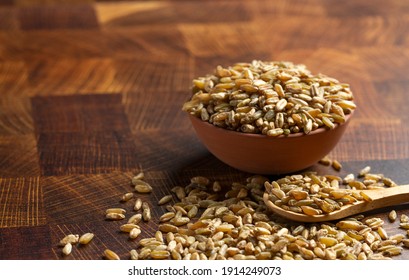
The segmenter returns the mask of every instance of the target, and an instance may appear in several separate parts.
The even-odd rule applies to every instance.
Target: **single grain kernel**
[[[360,194],[365,201],[370,202],[374,200],[364,192],[360,192]]]
[[[63,254],[67,256],[67,255],[71,254],[72,248],[72,244],[70,243],[68,243],[63,247],[62,252]]]
[[[388,217],[388,218],[390,222],[394,222],[397,218],[397,214],[395,210],[393,210],[389,212]]]
[[[150,208],[146,208],[143,210],[142,217],[145,222],[147,222],[151,220],[151,212]]]
[[[132,193],[128,193],[124,194],[121,198],[121,201],[124,202],[131,200],[134,196],[134,194]]]
[[[106,210],[106,214],[112,213],[125,214],[126,214],[126,210],[122,208],[110,208]]]
[[[121,220],[125,218],[125,215],[124,214],[116,213],[107,213],[109,214],[105,214],[107,215],[105,216],[107,220]]]
[[[176,195],[179,200],[183,200],[186,196],[186,193],[183,187],[179,186],[177,186],[173,188],[172,187],[171,191],[176,194]]]
[[[142,200],[139,198],[137,198],[134,205],[134,209],[135,211],[139,211],[141,209],[142,205]]]
[[[134,186],[136,192],[141,193],[151,193],[153,189],[149,184],[145,183],[146,184],[139,184],[135,185],[135,188]]]
[[[132,249],[130,252],[130,256],[131,260],[137,260],[139,259],[139,255],[137,251],[138,250]]]
[[[309,206],[301,206],[301,208],[304,214],[311,216],[318,215],[322,214],[322,211],[311,207]]]
[[[358,176],[361,177],[365,177],[365,175],[369,173],[371,169],[371,167],[369,166],[364,167],[362,170],[359,171]]]
[[[178,228],[177,226],[166,223],[164,224],[159,225],[159,230],[165,233],[171,232],[176,233],[178,232]]]
[[[176,214],[174,213],[176,212],[167,212],[165,213],[159,218],[160,222],[165,222],[169,221],[173,218],[174,218]]]
[[[87,244],[93,239],[95,235],[92,233],[86,233],[82,235],[79,239],[79,243],[84,245]]]
[[[170,252],[169,252],[165,250],[153,250],[150,254],[151,258],[154,259],[166,259],[170,256]]]
[[[109,249],[105,249],[107,250],[104,250],[104,255],[106,259],[111,260],[120,260],[119,256],[116,253]]]
[[[319,162],[320,164],[328,166],[332,164],[332,160],[327,156],[325,156],[325,157],[319,160]]]
[[[139,214],[135,214],[131,216],[128,220],[128,224],[138,224],[142,219],[142,214],[138,213]]]
[[[130,223],[126,224],[124,224],[120,226],[120,231],[129,233],[132,229],[137,228],[141,228],[138,225]]]
[[[138,237],[141,233],[141,229],[139,228],[134,228],[130,230],[129,233],[129,238],[134,239]]]
[[[409,228],[409,222],[401,222],[399,226],[400,226],[400,228],[408,230]]]
[[[167,203],[171,201],[172,199],[172,195],[167,195],[163,197],[158,201],[158,205],[162,205]]]
[[[333,168],[334,169],[337,171],[340,171],[342,169],[342,165],[339,161],[335,160],[333,160],[331,165]]]

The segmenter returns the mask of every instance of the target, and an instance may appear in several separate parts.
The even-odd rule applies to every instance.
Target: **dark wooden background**
[[[340,175],[358,171],[368,164],[374,173],[383,173],[400,184],[409,183],[409,1],[386,1],[290,0],[125,1],[67,0],[1,0],[0,5],[0,259],[101,259],[105,248],[110,248],[126,259],[137,243],[118,233],[118,223],[104,221],[104,209],[120,205],[119,198],[124,192],[131,191],[130,178],[140,171],[145,172],[146,180],[155,187],[154,194],[142,197],[153,205],[174,186],[186,184],[191,176],[202,175],[228,183],[244,179],[248,175],[228,167],[209,154],[196,137],[186,115],[181,110],[182,103],[188,98],[192,78],[212,71],[218,63],[227,66],[237,61],[266,60],[287,60],[305,64],[315,73],[321,72],[351,84],[359,107],[343,139],[330,155],[345,165]],[[74,250],[70,256],[63,257],[57,243],[67,233],[95,232],[96,237],[88,246]],[[153,209],[154,221],[145,225],[142,236],[151,235],[156,229],[155,221],[166,210],[157,206]],[[390,233],[399,233],[398,223],[384,225]],[[409,214],[409,206],[399,206],[397,212]],[[376,214],[384,217],[393,208],[387,208]],[[407,248],[398,259],[409,259]],[[333,172],[328,168],[313,166],[323,172]]]

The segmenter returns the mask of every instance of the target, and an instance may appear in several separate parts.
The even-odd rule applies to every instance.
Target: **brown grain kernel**
[[[125,215],[124,214],[116,213],[107,213],[109,214],[105,214],[107,215],[105,216],[107,220],[121,220],[125,218]]]
[[[174,250],[171,251],[171,256],[173,260],[182,260],[182,256],[181,255],[178,251]]]
[[[167,203],[171,201],[172,199],[172,195],[167,195],[163,197],[158,201],[158,205],[162,205]]]
[[[390,240],[395,240],[398,242],[396,243],[400,243],[404,238],[404,235],[402,234],[396,234],[394,235],[389,237]]]
[[[64,237],[64,238],[60,240],[59,244],[60,246],[64,246],[69,243],[74,244],[76,244],[79,240],[79,235],[75,234],[69,234]]]
[[[348,184],[351,188],[360,190],[365,189],[366,189],[366,187],[362,182],[358,181],[352,181],[348,183]]]
[[[141,205],[142,210],[149,209],[150,209],[149,203],[145,201],[146,202],[142,202],[142,207]]]
[[[358,176],[361,177],[365,177],[365,175],[369,173],[371,169],[371,167],[369,166],[364,167],[362,170],[359,171]]]
[[[391,247],[386,249],[382,251],[384,256],[396,256],[401,254],[403,249],[401,247],[395,246],[392,245]]]
[[[177,186],[173,188],[172,187],[171,191],[174,192],[179,200],[183,200],[186,196],[186,194],[184,188],[180,186]]]
[[[149,245],[149,244],[153,242],[160,243],[155,239],[157,238],[151,237],[147,237],[149,238],[144,238],[139,241],[139,245],[144,247]]]
[[[360,192],[360,194],[365,201],[370,202],[373,200],[373,199],[364,192]]]
[[[109,249],[105,249],[107,250],[104,250],[104,255],[106,259],[111,260],[120,260],[119,256],[116,253]]]
[[[326,156],[318,161],[320,162],[318,163],[325,165],[327,165],[328,166],[332,164],[332,160],[327,156]]]
[[[304,214],[312,216],[314,215],[318,215],[322,214],[322,211],[319,210],[311,207],[309,206],[301,206],[301,208]]]
[[[382,183],[383,182],[385,186],[389,187],[393,187],[398,185],[392,180],[393,179],[387,178],[383,177],[385,178],[382,179]]]
[[[147,183],[143,184],[139,184],[135,185],[135,191],[137,191],[139,193],[148,193],[152,192],[153,188],[148,184]]]
[[[318,239],[319,243],[326,245],[324,246],[326,247],[331,247],[338,243],[337,239],[330,237],[321,237]]]
[[[128,224],[124,224],[120,226],[120,231],[129,233],[132,229],[137,228],[141,228],[138,225],[129,223]]]
[[[143,172],[141,172],[139,173],[132,178],[131,181],[132,185],[134,185],[138,184],[139,181],[144,179],[144,177],[145,177]]]
[[[139,259],[143,260],[148,258],[149,257],[152,250],[148,248],[143,248],[139,253]]]
[[[149,207],[147,208],[146,208],[143,210],[142,217],[145,222],[147,222],[151,220],[151,211]]]
[[[222,188],[220,183],[217,181],[216,180],[213,184],[213,187],[212,188],[214,192],[218,192],[221,191]]]
[[[67,256],[67,255],[71,254],[72,248],[72,244],[70,243],[68,243],[63,247],[62,252],[63,254]]]
[[[125,214],[126,214],[127,211],[125,209],[121,208],[110,208],[106,210],[106,214],[112,213]]]
[[[177,226],[166,223],[164,224],[159,225],[159,230],[165,233],[171,232],[176,233],[178,232],[178,228]]]
[[[154,250],[152,251],[151,251],[150,255],[152,259],[166,259],[170,256],[170,252],[169,252],[165,250]]]
[[[198,207],[195,205],[193,205],[191,209],[188,211],[187,216],[192,219],[192,218],[196,217],[196,216],[198,212]]]
[[[86,233],[82,235],[81,236],[79,239],[79,243],[84,245],[89,243],[94,237],[94,234],[92,233]]]
[[[137,198],[134,205],[133,209],[136,211],[140,210],[142,206],[142,200],[139,198]]]
[[[167,212],[165,213],[159,218],[160,222],[165,222],[169,221],[173,218],[175,217],[175,213],[173,212]]]
[[[354,174],[350,173],[351,174],[346,175],[343,180],[344,185],[345,184],[349,184],[348,183],[355,180],[355,178]]]
[[[397,214],[395,210],[391,210],[388,215],[388,218],[390,222],[394,222],[397,218]]]
[[[179,226],[185,225],[190,222],[190,218],[186,217],[177,217],[173,218],[170,222],[174,225]]]
[[[330,129],[334,129],[335,127],[335,125],[333,121],[331,121],[331,119],[325,116],[323,116],[322,119],[323,124],[327,126]]]
[[[121,197],[121,201],[124,202],[128,201],[134,197],[134,194],[132,193],[126,193]]]
[[[205,186],[209,184],[210,180],[207,178],[203,176],[195,176],[197,177],[192,177],[191,179],[191,183],[196,184],[205,185]]]
[[[139,228],[134,228],[130,230],[129,233],[129,238],[134,239],[138,237],[141,233],[141,229]]]
[[[128,223],[131,224],[138,224],[142,219],[142,214],[138,213],[139,214],[135,214],[131,216],[128,220]]]
[[[409,222],[401,222],[399,226],[400,226],[400,228],[408,230],[409,228]]]
[[[333,160],[331,165],[336,171],[340,171],[342,169],[342,165],[339,161],[335,160]]]
[[[137,251],[138,250],[132,249],[130,252],[130,256],[131,260],[137,260],[139,259],[139,255]]]

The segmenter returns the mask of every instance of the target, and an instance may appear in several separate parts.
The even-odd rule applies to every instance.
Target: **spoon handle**
[[[370,190],[365,190],[359,191],[364,193],[370,197],[373,200],[365,205],[369,208],[366,210],[371,210],[380,208],[390,206],[401,204],[409,201],[409,185],[403,185],[399,186],[382,189]]]

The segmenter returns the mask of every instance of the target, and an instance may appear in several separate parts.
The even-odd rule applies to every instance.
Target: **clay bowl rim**
[[[200,123],[205,126],[220,130],[220,132],[224,131],[224,133],[229,134],[240,137],[248,137],[258,139],[256,138],[263,139],[270,139],[272,140],[277,139],[296,138],[307,137],[313,135],[331,131],[331,130],[335,130],[339,127],[345,125],[349,122],[355,111],[356,110],[352,110],[349,114],[345,115],[345,121],[342,123],[335,123],[335,127],[333,129],[329,129],[325,127],[320,127],[312,131],[308,134],[303,133],[305,132],[291,133],[287,135],[270,136],[258,133],[246,133],[234,130],[230,130],[225,128],[215,126],[207,121],[203,121],[201,118],[197,117],[190,113],[188,113],[191,119],[197,119],[198,123]]]

